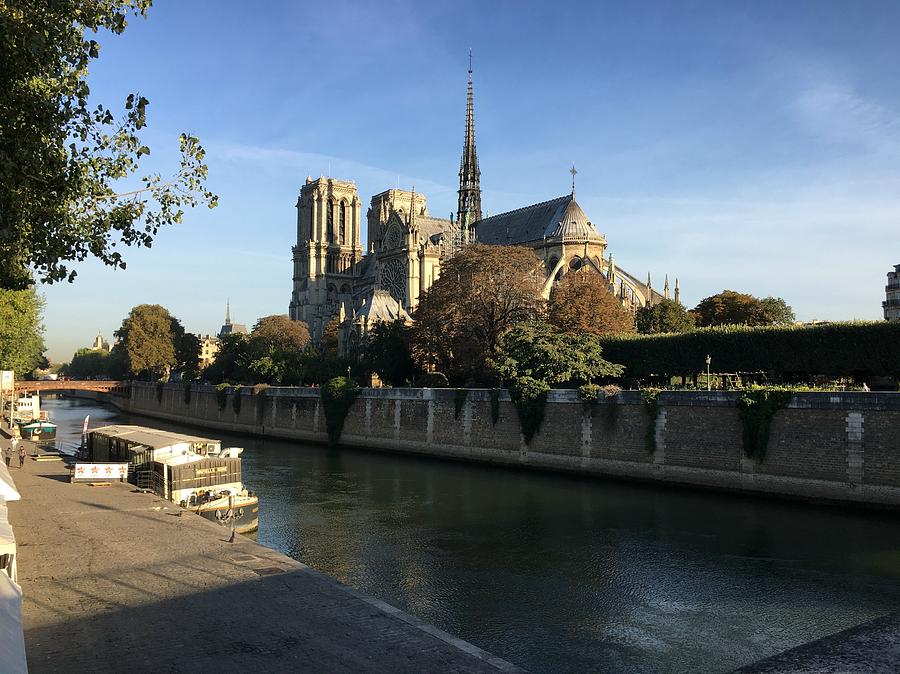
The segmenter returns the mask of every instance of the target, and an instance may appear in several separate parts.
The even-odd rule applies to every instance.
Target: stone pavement
[[[23,501],[10,504],[9,513],[19,546],[19,580],[24,592],[23,619],[30,672],[289,672],[471,672],[518,671],[514,666],[390,606],[347,587],[301,563],[240,536],[230,545],[226,528],[180,509],[157,496],[134,492],[132,485],[115,483],[106,488],[70,483],[63,463],[37,462],[29,458],[23,470],[11,468]]]

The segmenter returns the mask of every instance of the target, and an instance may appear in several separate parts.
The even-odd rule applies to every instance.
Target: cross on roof
[[[575,167],[574,163],[569,171],[572,176],[572,193],[574,196],[575,190],[575,177],[578,172],[577,171]]]

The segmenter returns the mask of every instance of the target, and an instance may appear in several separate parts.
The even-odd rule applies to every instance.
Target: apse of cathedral
[[[633,310],[669,297],[668,276],[661,294],[653,289],[649,273],[645,283],[619,267],[607,249],[607,242],[575,199],[575,167],[572,171],[572,189],[569,194],[497,215],[482,217],[480,175],[475,139],[471,58],[468,73],[465,137],[460,163],[457,212],[448,219],[431,216],[424,193],[391,188],[372,197],[366,213],[368,252],[361,247],[361,203],[355,183],[328,177],[306,178],[297,202],[297,243],[293,248],[293,291],[289,307],[290,318],[306,322],[315,341],[320,339],[325,326],[336,317],[340,324],[340,350],[352,351],[377,321],[410,320],[421,296],[440,275],[441,264],[472,242],[494,245],[518,245],[531,247],[543,262],[546,276],[543,292],[547,298],[554,283],[571,271],[585,270],[600,274],[623,305]],[[674,300],[680,302],[680,287],[675,279]]]

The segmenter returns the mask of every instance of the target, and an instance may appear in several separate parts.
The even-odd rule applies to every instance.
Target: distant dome
[[[566,239],[577,239],[582,240],[587,239],[602,240],[603,238],[596,230],[574,198],[572,198],[567,205],[560,220],[556,225],[555,229],[550,233],[550,237],[556,237]]]

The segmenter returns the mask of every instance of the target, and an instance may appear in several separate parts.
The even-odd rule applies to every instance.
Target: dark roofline
[[[501,213],[495,214],[495,215],[483,218],[475,223],[476,227],[480,223],[493,219],[527,210],[532,209],[550,204],[552,202],[561,201],[564,199],[570,198],[574,199],[574,195],[570,194],[559,197],[553,198],[540,202]]]

